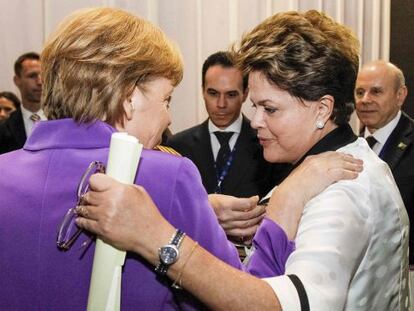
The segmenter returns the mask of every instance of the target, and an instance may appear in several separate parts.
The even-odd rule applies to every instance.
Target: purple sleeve
[[[253,241],[254,251],[247,265],[246,270],[251,274],[261,278],[283,275],[285,271],[285,266],[288,256],[294,251],[295,247],[294,241],[289,241],[283,229],[271,220],[266,217],[263,221],[256,234]]]
[[[193,163],[187,159],[183,159],[177,175],[170,211],[171,215],[166,216],[172,225],[182,230],[189,236],[212,254],[235,268],[242,269],[237,250],[232,243],[228,241],[225,232],[219,224],[216,216],[208,200],[208,196],[202,184],[200,175]],[[204,308],[200,305],[194,304],[194,300],[183,291],[176,293],[176,299],[182,310],[199,310]]]
[[[175,219],[177,227],[184,231],[185,233],[200,244],[204,248],[217,257],[240,270],[242,267],[236,248],[227,239],[225,232],[219,224],[213,209],[208,200],[208,196],[202,184],[200,175],[192,162],[186,159],[184,159],[178,172],[173,197],[173,205],[171,209],[172,215],[171,219]],[[174,221],[172,220],[173,225],[175,225]]]

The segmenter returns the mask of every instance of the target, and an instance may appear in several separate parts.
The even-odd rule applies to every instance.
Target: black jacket
[[[264,195],[285,177],[284,170],[286,166],[271,164],[264,160],[262,148],[258,141],[255,130],[250,127],[250,122],[244,115],[240,134],[235,144],[236,152],[233,162],[226,177],[223,182],[223,189],[222,193],[239,197],[247,197],[258,194],[262,196]],[[203,123],[178,133],[168,139],[167,145],[173,148],[186,157],[192,160],[197,167],[201,175],[203,184],[208,193],[214,193],[217,185],[217,179],[209,131],[208,130],[208,119]]]
[[[15,150],[22,148],[27,139],[25,129],[22,113],[20,109],[18,109],[10,115],[9,119],[7,119],[4,123],[0,124],[0,154]]]

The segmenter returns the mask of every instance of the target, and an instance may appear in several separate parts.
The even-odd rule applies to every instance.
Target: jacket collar
[[[381,159],[388,163],[389,166],[393,171],[407,150],[409,150],[414,140],[414,121],[406,114],[402,111],[401,117],[397,125],[387,140],[379,155]]]
[[[81,124],[77,123],[72,119],[61,119],[59,120],[52,120],[39,122],[26,142],[23,149],[33,151],[44,149],[63,149],[67,148],[90,149],[108,147],[109,145],[112,133],[116,132],[116,129],[104,122],[98,121],[86,124]]]
[[[345,124],[346,125],[341,125],[337,127],[337,128],[330,132],[314,145],[295,165],[295,167],[299,166],[308,155],[314,155],[328,151],[334,151],[351,143],[355,141],[357,137],[354,133],[349,125]]]

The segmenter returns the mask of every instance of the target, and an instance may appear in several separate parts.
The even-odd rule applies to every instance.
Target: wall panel
[[[351,27],[362,41],[362,63],[380,57],[387,59],[389,47],[389,30],[390,0],[217,0],[58,0],[0,0],[0,28],[3,45],[3,56],[0,60],[0,90],[16,90],[12,81],[13,73],[12,69],[15,58],[22,53],[31,50],[40,51],[45,38],[67,14],[75,10],[85,7],[108,6],[121,8],[148,19],[157,24],[180,46],[183,55],[185,66],[184,80],[174,93],[171,109],[173,122],[172,129],[178,131],[198,123],[206,118],[201,89],[201,66],[206,57],[215,51],[226,49],[233,41],[252,28],[262,20],[274,13],[283,11],[316,9],[325,11],[329,15]],[[249,117],[253,111],[247,102],[243,109]],[[355,120],[352,125],[356,127]]]

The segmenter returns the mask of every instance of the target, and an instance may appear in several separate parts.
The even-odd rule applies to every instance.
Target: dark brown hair
[[[326,95],[332,95],[335,101],[333,113],[330,118],[337,124],[347,123],[354,108],[353,92],[359,65],[359,42],[348,28],[336,22],[323,13],[312,10],[304,13],[292,12],[280,13],[268,18],[243,37],[238,52],[238,64],[246,75],[253,71],[260,71],[267,77],[268,81],[287,91],[294,96],[304,100],[315,101]]]

